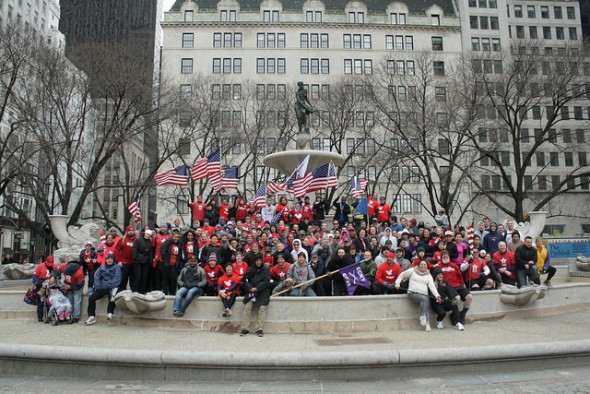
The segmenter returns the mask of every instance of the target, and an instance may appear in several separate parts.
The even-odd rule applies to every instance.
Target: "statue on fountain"
[[[298,124],[298,129],[299,131],[297,144],[300,149],[304,148],[306,143],[308,139],[302,138],[302,133],[309,134],[309,126],[308,121],[309,115],[315,111],[308,98],[308,94],[307,89],[304,88],[304,84],[301,80],[298,83],[298,89],[295,94],[296,98],[294,107]]]

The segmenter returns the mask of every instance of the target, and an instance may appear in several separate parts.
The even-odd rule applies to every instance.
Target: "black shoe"
[[[44,320],[42,318],[38,318],[38,322],[43,322]]]
[[[79,318],[73,318],[72,321],[73,325],[74,324],[79,322]]]
[[[256,333],[258,337],[263,337],[264,335],[264,334],[262,330],[258,330]]]
[[[247,330],[242,330],[240,334],[240,336],[247,336],[249,335],[249,331]]]

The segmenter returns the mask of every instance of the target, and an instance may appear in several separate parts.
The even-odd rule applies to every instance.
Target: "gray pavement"
[[[488,372],[475,374],[461,374],[459,367],[457,373],[437,377],[436,370],[430,375],[421,378],[407,379],[400,377],[396,380],[383,380],[367,382],[315,381],[283,382],[279,380],[272,383],[246,382],[223,382],[221,378],[218,383],[202,382],[98,381],[90,379],[75,379],[0,377],[0,393],[74,392],[79,391],[90,394],[101,393],[177,393],[181,392],[190,393],[222,392],[235,393],[361,393],[406,393],[410,394],[427,393],[529,393],[533,394],[554,393],[590,393],[590,367],[585,366],[562,368],[557,365],[553,368],[521,372],[497,373],[492,370]]]
[[[108,322],[104,316],[99,316],[97,325],[87,327],[82,323],[54,327],[36,322],[34,308],[31,306],[31,317],[26,319],[0,319],[0,344],[14,344],[45,345],[110,349],[162,350],[198,352],[262,353],[278,350],[286,353],[295,352],[315,353],[387,350],[496,346],[590,339],[587,331],[579,328],[590,327],[590,314],[587,309],[566,313],[533,318],[521,318],[508,317],[498,320],[478,321],[472,324],[467,324],[464,332],[458,332],[448,322],[444,330],[433,329],[429,334],[420,329],[417,318],[415,329],[399,330],[387,332],[371,332],[322,335],[318,334],[274,334],[268,331],[262,339],[256,336],[240,337],[237,333],[203,332],[196,328],[192,329],[190,323],[179,326],[158,326],[149,320],[136,319]]]

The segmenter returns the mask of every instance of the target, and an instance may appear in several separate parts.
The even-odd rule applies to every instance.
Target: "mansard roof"
[[[361,0],[367,7],[368,12],[373,13],[385,13],[387,6],[394,2],[404,3],[412,14],[424,14],[424,11],[433,5],[439,6],[446,15],[454,15],[454,8],[451,0],[408,0],[404,1],[398,0]],[[346,5],[352,0],[322,0],[326,10],[330,12],[344,12]],[[259,11],[262,0],[237,0],[242,11]],[[285,11],[301,11],[306,0],[285,0],[281,2]],[[218,0],[192,0],[197,2],[201,11],[216,11]],[[177,0],[169,11],[180,11],[181,6],[188,0]]]

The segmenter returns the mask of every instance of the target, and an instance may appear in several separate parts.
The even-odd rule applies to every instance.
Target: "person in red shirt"
[[[229,220],[229,207],[227,199],[222,200],[222,204],[219,208],[219,217],[223,217],[227,223],[228,219]]]
[[[197,201],[188,204],[188,205],[191,210],[192,214],[191,219],[192,217],[193,226],[195,221],[198,221],[199,225],[202,225],[205,215],[207,204],[203,202],[202,198],[202,194],[197,196]]]
[[[183,247],[182,260],[181,264],[179,266],[180,269],[184,268],[185,264],[188,263],[188,257],[194,255],[198,255],[199,250],[195,232],[192,230],[188,230],[181,238],[182,243]]]
[[[476,256],[475,254],[472,262],[464,262],[461,266],[463,273],[464,281],[469,289],[474,290],[479,290],[483,289],[486,290],[494,288],[494,282],[490,277],[491,272],[485,259],[487,254],[485,250],[480,250]]]
[[[375,275],[375,280],[372,286],[372,290],[374,294],[400,294],[404,292],[403,289],[395,289],[395,282],[397,278],[402,272],[401,268],[395,259],[395,254],[392,252],[388,252],[387,260],[381,264],[379,266]]]
[[[236,220],[245,221],[247,217],[248,212],[248,208],[243,198],[238,198],[235,204],[235,211],[236,209],[235,218]]]
[[[161,249],[161,253],[162,261],[158,263],[156,281],[156,287],[168,295],[176,295],[178,269],[181,262],[182,245],[180,241],[181,236],[179,232],[174,232],[172,236],[163,243]]]
[[[281,197],[279,201],[279,203],[276,207],[276,211],[277,213],[282,212],[280,219],[282,219],[285,223],[289,223],[291,213],[291,209],[288,205],[288,202],[286,197]]]
[[[378,205],[377,212],[377,219],[379,223],[383,223],[387,221],[389,221],[390,215],[391,210],[389,205],[386,202],[385,197],[381,197],[379,207]]]
[[[235,254],[235,261],[232,265],[234,275],[240,276],[239,277],[238,283],[241,279],[241,278],[246,272],[248,268],[248,264],[243,260],[243,255],[241,251],[237,251]]]
[[[302,219],[303,215],[301,205],[298,201],[291,212],[291,224],[295,225],[299,225]]]
[[[287,274],[291,264],[285,261],[284,255],[280,254],[277,257],[277,264],[270,268],[271,278],[271,287],[273,288],[279,285],[281,282],[287,278]]]
[[[116,260],[121,268],[122,275],[121,276],[121,283],[118,290],[121,291],[126,289],[132,271],[133,257],[133,245],[137,237],[135,227],[131,226],[128,226],[124,237],[120,239],[115,247],[114,254]]]
[[[216,253],[210,253],[207,263],[204,268],[206,275],[207,279],[207,283],[204,289],[205,295],[210,296],[216,296],[217,292],[219,278],[225,273],[221,265],[217,264],[217,258]]]
[[[111,234],[107,234],[105,243],[100,246],[99,249],[103,248],[103,253],[98,253],[97,257],[99,262],[101,266],[105,264],[106,256],[108,253],[115,255],[115,250],[117,243],[115,239]]]
[[[465,321],[465,317],[472,301],[472,296],[464,283],[463,276],[460,268],[455,263],[451,262],[448,250],[442,250],[442,263],[439,267],[443,273],[444,277],[451,287],[457,294],[455,300],[459,303],[463,300],[463,308],[460,313],[459,320],[456,324],[457,330],[462,331],[464,330]]]
[[[302,220],[306,218],[307,217],[310,223],[313,221],[313,206],[311,205],[309,196],[305,196],[304,201],[304,202],[301,207],[302,215]]]
[[[378,206],[379,208],[379,204],[376,193],[372,198],[369,195],[368,202],[368,214],[370,218],[373,218],[377,212]]]
[[[214,226],[210,226],[209,220],[207,219],[205,219],[203,223],[202,230],[204,232],[205,232],[211,237],[215,231],[215,227]]]
[[[492,255],[493,262],[496,270],[500,275],[502,283],[513,285],[517,284],[516,283],[516,271],[515,258],[514,253],[510,251],[507,247],[506,243],[503,241],[498,244],[498,251]]]
[[[239,293],[239,288],[241,277],[235,273],[231,264],[227,264],[225,273],[218,279],[217,290],[218,288],[218,295],[222,302],[224,308],[223,317],[227,318],[232,315],[231,307],[234,305],[236,297]]]

